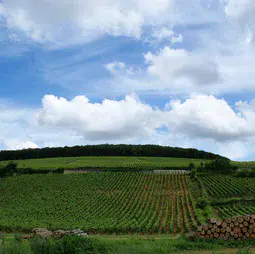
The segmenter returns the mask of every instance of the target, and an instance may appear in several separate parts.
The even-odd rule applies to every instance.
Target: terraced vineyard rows
[[[241,178],[235,177],[231,175],[217,174],[211,174],[199,175],[198,179],[202,187],[205,192],[209,197],[218,198],[241,197],[246,196],[255,197],[255,178]]]
[[[65,175],[25,175],[7,178],[2,181],[0,185],[0,230],[28,230],[35,227],[43,227],[55,229],[81,228],[91,233],[111,233],[115,232],[130,233],[134,232],[141,233],[165,233],[170,234],[184,233],[190,231],[197,226],[200,222],[196,212],[192,196],[189,189],[189,179],[187,175],[179,173],[172,174],[132,173],[102,173],[98,174],[94,173]]]
[[[255,203],[250,203],[246,202],[248,203],[237,203],[229,205],[216,206],[215,208],[217,212],[220,216],[222,218],[224,218],[236,216],[243,216],[249,214],[255,214]]]

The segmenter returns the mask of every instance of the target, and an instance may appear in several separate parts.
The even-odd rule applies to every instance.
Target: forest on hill
[[[212,153],[192,148],[185,148],[164,146],[154,145],[129,145],[121,144],[117,145],[107,144],[103,144],[101,145],[88,145],[84,146],[64,147],[49,148],[49,147],[44,148],[32,149],[15,150],[15,151],[6,150],[0,151],[0,161],[10,160],[31,159],[43,158],[64,157],[94,156],[131,156],[166,157],[186,158],[203,159],[208,159],[212,160],[217,159],[224,159],[229,160],[228,158]]]

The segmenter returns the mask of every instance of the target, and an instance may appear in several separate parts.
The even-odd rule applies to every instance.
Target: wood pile
[[[231,218],[227,218],[224,220],[218,220],[214,218],[209,219],[209,223],[201,226],[198,229],[196,233],[197,237],[203,238],[207,238],[220,239],[229,240],[233,239],[240,240],[255,238],[255,216],[253,213],[252,215],[240,216],[235,216]]]

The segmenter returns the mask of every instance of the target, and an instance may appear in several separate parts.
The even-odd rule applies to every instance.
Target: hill
[[[193,230],[213,216],[219,219],[234,216],[255,213],[255,178],[240,178],[230,174],[217,173],[203,174],[197,174],[195,178],[186,173],[171,172],[149,173],[141,171],[139,172],[108,172],[77,174],[52,174],[20,175],[1,179],[0,186],[0,231],[29,231],[33,228],[44,227],[51,229],[65,229],[80,228],[91,234],[96,233],[115,233],[166,234],[171,235],[184,234]]]
[[[81,228],[90,233],[165,233],[170,234],[185,233],[196,228],[202,218],[196,214],[194,199],[189,188],[189,178],[187,174],[155,174],[138,172],[134,173],[125,173],[96,173],[63,175],[56,174],[40,175],[25,175],[6,178],[0,186],[0,201],[1,205],[0,214],[0,230],[30,230],[37,227],[42,227],[58,229]]]
[[[188,168],[191,161],[196,167],[203,163],[207,162],[210,160],[198,159],[181,158],[159,157],[151,157],[117,156],[84,156],[82,157],[64,157],[48,158],[36,159],[18,160],[14,161],[17,165],[19,169],[24,169],[29,168],[35,170],[44,170],[67,169],[102,169],[106,170],[121,169],[125,170],[130,169],[143,169],[147,170],[158,169],[183,169]],[[6,165],[9,161],[0,161],[0,167]]]
[[[0,161],[10,160],[29,159],[47,158],[58,157],[69,157],[92,156],[131,156],[154,157],[166,157],[183,158],[206,159],[215,160],[213,159],[221,158],[228,159],[219,155],[199,150],[192,148],[185,148],[173,147],[154,145],[128,145],[120,144],[118,145],[105,144],[101,145],[89,145],[85,146],[63,147],[53,148],[31,149],[27,149],[12,151],[0,151]]]

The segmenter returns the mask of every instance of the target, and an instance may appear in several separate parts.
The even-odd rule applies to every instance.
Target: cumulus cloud
[[[39,146],[33,142],[32,141],[28,141],[12,140],[7,140],[5,143],[6,148],[4,149],[9,150],[19,150],[31,148],[39,148]]]
[[[247,142],[241,142],[236,141],[232,142],[229,142],[217,144],[218,153],[232,160],[241,160],[246,157],[252,153],[253,153],[254,147],[253,149],[252,145]]]
[[[93,1],[85,0],[77,0],[71,3],[69,0],[53,0],[45,1],[23,0],[10,0],[0,2],[0,13],[9,29],[24,33],[30,39],[37,42],[55,44],[62,46],[90,41],[103,35],[108,34],[115,36],[128,36],[139,39],[143,33],[144,29],[149,26],[162,28],[171,25],[187,23],[192,24],[207,22],[218,22],[216,12],[198,1],[182,0],[140,0],[136,1],[114,0],[97,0]],[[162,37],[169,35],[169,31],[165,28],[157,33],[157,36]],[[187,13],[192,7],[193,15],[187,15]]]
[[[89,41],[105,34],[117,36],[123,35],[138,38],[141,36],[141,30],[144,25],[156,22],[158,17],[163,13],[166,13],[171,4],[172,0],[161,0],[147,1],[143,0],[126,2],[121,0],[97,0],[93,1],[83,0],[78,0],[71,4],[69,0],[40,1],[26,0],[22,1],[22,3],[18,0],[9,0],[0,3],[0,13],[5,19],[6,24],[9,28],[18,30],[23,32],[31,39],[37,42],[48,42],[62,44],[75,43],[85,41]]]
[[[189,87],[192,86],[197,86],[215,84],[219,82],[221,77],[219,72],[218,67],[214,60],[207,55],[201,55],[182,49],[173,49],[167,46],[155,54],[149,52],[145,55],[145,59],[148,65],[148,73],[157,76],[161,80],[170,84],[180,85]]]
[[[87,139],[94,140],[115,140],[113,139],[122,140],[140,137],[146,138],[154,133],[159,129],[166,126],[171,134],[185,135],[189,138],[202,138],[211,139],[219,142],[223,142],[239,140],[245,140],[248,138],[254,138],[255,132],[253,126],[255,122],[254,102],[249,103],[245,102],[238,102],[236,105],[236,112],[232,109],[224,99],[219,99],[213,96],[203,95],[195,95],[182,102],[178,100],[172,100],[166,105],[165,110],[154,109],[149,105],[142,102],[134,95],[126,96],[124,100],[103,100],[102,103],[90,103],[87,97],[79,96],[69,101],[64,98],[59,98],[52,95],[46,95],[43,99],[43,106],[39,117],[41,125],[46,125],[75,130]]]
[[[226,48],[220,45],[218,49],[214,48],[207,51],[205,49],[189,51],[185,49],[176,49],[166,46],[155,52],[150,51],[144,54],[145,67],[137,72],[134,65],[132,71],[132,77],[130,77],[127,68],[122,68],[122,72],[116,72],[112,82],[116,89],[123,90],[127,93],[134,91],[138,93],[161,92],[165,94],[184,94],[188,96],[192,93],[196,92],[208,94],[212,93],[217,95],[229,93],[246,92],[255,92],[255,73],[253,67],[255,63],[255,53],[253,45],[248,45],[242,41],[242,43],[237,43]]]
[[[120,100],[106,99],[101,102],[92,103],[86,96],[78,96],[70,100],[52,95],[45,95],[42,101],[42,107],[34,110],[29,109],[23,110],[11,107],[6,108],[0,107],[0,139],[1,149],[19,149],[52,146],[78,145],[104,143],[151,143],[174,146],[193,147],[222,154],[233,159],[241,159],[255,151],[255,100],[249,102],[243,101],[237,101],[233,109],[224,99],[209,95],[197,94],[182,100],[171,99],[166,105],[164,109],[155,108],[144,102],[134,95],[129,95]]]
[[[154,131],[161,126],[161,114],[159,110],[153,108],[147,104],[142,103],[135,95],[126,96],[124,100],[117,101],[111,100],[103,100],[102,103],[93,103],[89,102],[88,98],[84,96],[78,96],[68,102],[65,98],[59,98],[52,95],[45,95],[42,101],[43,107],[40,113],[39,120],[42,125],[56,126],[62,128],[72,129],[83,135],[85,139],[94,140],[123,140],[131,138],[144,137],[149,136]]]
[[[166,27],[161,27],[163,28],[157,29],[153,32],[152,37],[156,38],[159,41],[172,37],[174,34],[174,32],[170,29]]]
[[[176,36],[172,36],[170,39],[170,40],[172,44],[181,43],[182,42],[184,38],[183,35],[180,34]]]
[[[254,42],[255,24],[255,19],[254,15],[255,9],[255,2],[252,0],[227,0],[225,8],[225,12],[227,16],[232,22],[236,22],[240,27],[240,28],[239,32],[245,36],[248,43],[251,42],[255,43]]]
[[[211,138],[220,142],[231,140],[244,140],[248,137],[254,136],[255,132],[252,127],[255,122],[254,120],[255,114],[251,112],[252,104],[247,104],[247,108],[245,111],[244,102],[238,103],[238,114],[233,110],[224,99],[218,99],[214,96],[200,95],[196,95],[183,102],[177,100],[173,100],[166,106],[170,109],[169,114],[170,118],[169,123],[169,129],[173,128],[173,131],[179,131],[191,137]],[[245,112],[249,110],[250,116]]]
[[[84,138],[74,133],[70,130],[66,130],[62,131],[53,127],[41,127],[38,122],[38,114],[40,109],[26,108],[15,105],[8,102],[0,102],[0,149],[9,150],[17,149],[36,148],[37,146],[41,147],[54,146],[60,146],[80,144],[84,144]]]

